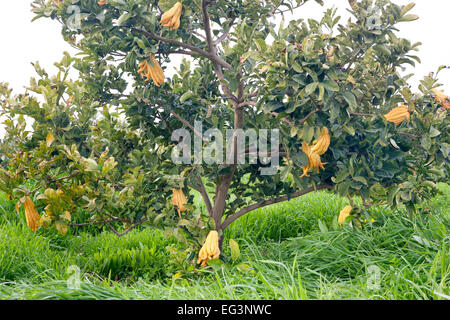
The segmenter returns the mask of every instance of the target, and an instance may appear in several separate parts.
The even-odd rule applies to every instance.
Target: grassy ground
[[[172,279],[171,270],[167,268],[169,255],[165,247],[171,242],[159,231],[148,228],[133,231],[122,240],[109,233],[68,235],[61,237],[54,232],[42,230],[35,234],[27,228],[23,217],[17,217],[12,203],[0,199],[0,299],[382,299],[450,299],[450,192],[449,185],[441,185],[442,195],[425,204],[411,223],[403,211],[393,212],[383,207],[372,208],[370,215],[376,222],[365,224],[363,231],[344,228],[333,229],[333,219],[346,202],[331,193],[321,192],[259,210],[244,217],[227,230],[227,239],[232,238],[239,242],[242,256],[237,263],[217,267],[196,277]],[[82,282],[80,290],[72,290],[66,281],[77,273],[71,266],[79,266]]]

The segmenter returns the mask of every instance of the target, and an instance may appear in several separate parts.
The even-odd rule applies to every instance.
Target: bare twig
[[[142,224],[148,220],[148,218],[146,217],[135,223],[127,229],[122,233],[120,233],[113,227],[109,221],[105,221],[105,222],[112,231],[114,233],[120,238],[127,234],[132,230],[138,226]]]
[[[239,107],[243,107],[248,105],[249,106],[256,106],[257,104],[257,102],[253,101],[245,101],[247,102],[242,102],[237,106]]]
[[[237,17],[233,17],[233,18],[230,23],[229,23],[225,32],[214,41],[214,45],[216,45],[220,43],[224,40],[229,36],[231,29],[235,23]]]
[[[351,115],[363,117],[371,117],[376,115],[376,114],[360,113],[355,112],[351,111],[349,111],[347,112]]]
[[[111,223],[110,222],[120,221],[120,219],[119,218],[115,218],[107,221],[98,221],[85,223],[73,224],[68,224],[68,226],[73,227],[89,226],[93,225],[106,224],[107,222]]]

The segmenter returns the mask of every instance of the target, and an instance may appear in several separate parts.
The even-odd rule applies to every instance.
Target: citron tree
[[[416,205],[438,193],[436,182],[447,180],[449,167],[448,98],[438,88],[438,72],[424,77],[416,93],[407,82],[410,76],[400,75],[401,67],[421,61],[414,53],[420,45],[399,37],[397,31],[401,24],[418,18],[410,13],[415,4],[401,6],[386,0],[349,1],[352,20],[343,22],[334,9],[326,10],[321,20],[283,19],[286,12],[303,9],[306,0],[159,0],[51,1],[35,0],[32,5],[36,18],[46,17],[59,21],[64,39],[79,51],[78,59],[65,54],[57,75],[51,77],[35,63],[39,79],[32,79],[27,94],[14,96],[5,84],[1,88],[2,113],[6,118],[7,135],[2,146],[0,188],[19,203],[27,204],[34,229],[36,217],[30,203],[32,198],[41,216],[39,226],[54,226],[63,234],[69,226],[104,225],[120,236],[144,223],[167,228],[187,245],[185,253],[194,264],[219,257],[224,230],[237,219],[257,209],[324,189],[333,190],[344,197],[360,196],[364,202],[361,208],[346,208],[346,215],[358,219],[365,207],[382,204],[398,207],[404,205],[412,217]],[[206,152],[214,158],[223,144],[203,133],[213,129],[224,134],[231,132],[230,147],[223,152],[224,161],[195,161],[197,155]],[[250,129],[264,141],[270,140],[266,131],[279,136],[263,157],[255,157],[255,144],[237,133]],[[200,146],[179,164],[172,159],[181,146],[200,138]],[[193,136],[174,139],[173,133],[180,128],[186,128]],[[26,117],[34,119],[32,133],[26,130]],[[78,71],[78,81],[68,80],[72,69]],[[194,205],[194,194],[200,195],[204,205]],[[266,162],[275,153],[279,158]],[[263,174],[269,168],[277,170]]]

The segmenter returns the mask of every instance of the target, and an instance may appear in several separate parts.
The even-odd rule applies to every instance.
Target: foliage
[[[292,201],[257,210],[251,215],[239,220],[226,230],[226,238],[234,237],[241,248],[241,257],[235,265],[223,264],[211,270],[202,270],[201,277],[188,276],[159,278],[147,277],[145,269],[137,266],[116,278],[107,279],[107,274],[97,274],[86,264],[99,249],[110,252],[103,257],[113,257],[115,249],[119,256],[127,250],[139,250],[141,242],[144,247],[163,246],[167,244],[160,232],[147,228],[130,232],[126,238],[118,238],[107,232],[94,236],[87,234],[58,236],[49,232],[45,235],[34,233],[25,226],[10,224],[3,219],[6,214],[0,217],[0,238],[9,240],[0,242],[0,299],[232,299],[236,300],[273,299],[448,299],[450,294],[449,235],[449,185],[439,185],[440,189],[446,194],[424,203],[412,222],[403,216],[404,212],[394,212],[386,207],[377,206],[370,209],[370,214],[376,221],[371,225],[365,223],[363,231],[356,232],[347,227],[332,231],[332,219],[336,216],[335,211],[320,204],[326,203],[340,209],[343,200],[327,192],[314,193]],[[81,290],[74,290],[67,287],[68,275],[65,270],[74,263],[81,267]],[[367,285],[369,265],[375,265],[381,269],[380,288],[371,290]],[[275,231],[280,221],[294,220],[290,227],[285,223],[282,235],[287,237],[278,239]],[[151,269],[160,262],[156,261],[146,270],[158,270],[163,274],[167,269],[167,264],[159,269]],[[3,199],[0,206],[10,211],[11,216],[17,216]],[[331,230],[324,232],[319,229],[318,223],[319,219]],[[224,245],[224,257],[230,256],[231,251]],[[302,219],[303,211],[308,212],[308,219]],[[162,258],[168,253],[161,250]],[[265,228],[257,227],[266,222]],[[296,230],[303,230],[299,235]],[[258,230],[257,236],[253,231]]]
[[[372,0],[350,1],[353,19],[342,25],[335,9],[328,9],[321,20],[294,20],[276,27],[272,19],[303,5],[304,0],[234,1],[184,0],[180,28],[166,29],[159,22],[161,14],[171,8],[175,1],[110,0],[103,6],[92,0],[67,0],[60,2],[36,0],[32,4],[35,18],[47,17],[61,22],[64,39],[78,49],[82,58],[74,58],[65,53],[56,76],[51,77],[36,63],[35,68],[39,78],[31,80],[26,94],[13,96],[5,84],[0,89],[2,112],[6,117],[7,134],[1,147],[0,188],[15,200],[30,195],[42,214],[41,226],[48,227],[54,224],[61,233],[69,225],[83,225],[71,222],[82,207],[87,217],[85,224],[105,224],[120,237],[144,222],[164,228],[186,246],[175,250],[180,253],[179,261],[192,261],[210,229],[217,229],[223,241],[223,231],[238,218],[255,209],[321,189],[332,189],[344,197],[360,196],[364,202],[355,211],[355,218],[364,217],[366,205],[389,204],[393,209],[405,205],[411,217],[417,205],[437,194],[436,182],[448,180],[449,152],[448,112],[430,91],[438,86],[437,73],[424,78],[418,92],[412,93],[406,77],[399,75],[400,67],[420,60],[413,53],[420,44],[397,37],[397,24],[416,19],[410,12],[415,5],[400,6],[386,0],[374,2],[381,11],[379,26],[369,25]],[[233,164],[174,164],[170,157],[177,143],[170,138],[173,130],[183,127],[190,129],[196,120],[202,120],[203,130],[217,128],[221,131],[247,129],[281,129],[280,149],[282,157],[278,174],[261,176],[262,163],[237,164],[236,151]],[[319,140],[323,126],[329,129],[331,141],[328,151],[321,158],[326,170],[302,178],[302,168],[308,165],[308,158],[300,146]],[[150,56],[166,70],[175,67],[176,56],[182,54],[190,59],[183,59],[175,74],[160,85],[141,77],[139,65]],[[181,220],[170,200],[173,189],[181,189],[190,196]],[[407,106],[411,115],[397,126],[383,116],[400,104]],[[194,191],[198,191],[204,200],[206,213],[192,206]],[[79,81],[68,80],[71,67],[79,72]],[[27,117],[34,119],[32,133],[26,130]],[[74,21],[73,5],[80,9]],[[237,150],[237,139],[233,139],[232,150]]]

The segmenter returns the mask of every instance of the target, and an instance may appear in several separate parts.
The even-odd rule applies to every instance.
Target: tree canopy
[[[287,11],[300,10],[307,0],[163,0],[53,1],[35,0],[32,7],[36,18],[49,18],[60,21],[63,38],[78,50],[76,58],[65,54],[55,76],[50,76],[36,63],[37,78],[33,78],[25,94],[14,96],[5,84],[0,89],[1,103],[7,131],[1,147],[0,189],[24,205],[33,198],[41,214],[39,226],[54,226],[64,235],[68,226],[105,225],[120,236],[142,223],[169,228],[183,241],[196,251],[210,230],[217,230],[221,237],[225,228],[238,218],[256,209],[322,189],[333,190],[344,197],[360,196],[364,202],[360,209],[354,206],[351,219],[359,219],[367,205],[386,204],[395,207],[405,205],[411,216],[415,211],[415,206],[438,193],[435,183],[448,180],[449,158],[449,99],[438,89],[438,72],[424,77],[416,93],[408,83],[410,76],[400,75],[401,67],[421,61],[414,53],[420,44],[399,37],[397,32],[402,23],[418,19],[410,13],[415,4],[401,6],[387,0],[349,0],[352,19],[342,22],[335,9],[326,9],[321,20],[294,19],[286,23],[283,17]],[[172,155],[180,141],[173,141],[173,131],[184,128],[204,140],[200,150],[204,152],[213,144],[203,132],[217,128],[225,138],[227,130],[235,133],[231,141],[232,163],[194,162],[197,152],[191,152],[191,163],[173,163]],[[279,130],[279,142],[275,147],[280,153],[275,174],[261,175],[261,170],[271,166],[261,160],[238,162],[238,131],[250,129],[260,135],[266,130]],[[194,204],[194,191],[199,192],[204,202],[203,210]],[[244,139],[246,156],[251,157],[254,145]],[[34,120],[32,132],[26,132],[26,116]],[[73,68],[79,72],[78,80],[69,80],[69,73]],[[201,133],[195,128],[195,122],[201,123]],[[176,70],[169,78],[167,69]]]

